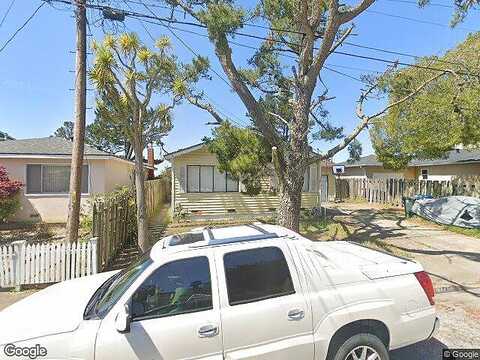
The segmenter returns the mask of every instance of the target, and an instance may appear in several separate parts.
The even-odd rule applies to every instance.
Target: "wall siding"
[[[218,165],[216,156],[203,148],[177,157],[172,160],[172,206],[174,209],[180,205],[183,209],[196,216],[223,216],[259,214],[270,213],[278,208],[279,200],[277,195],[267,192],[270,188],[271,183],[276,181],[269,178],[264,178],[261,180],[263,192],[256,196],[250,196],[240,192],[186,193],[186,172],[185,170],[187,165]],[[312,208],[318,205],[319,195],[318,191],[302,193],[302,208]],[[335,192],[334,188],[335,181],[330,168],[322,168],[322,175],[329,175],[329,195],[334,198]],[[310,185],[318,189],[319,183],[316,179],[311,179]],[[311,168],[312,173],[317,172],[317,166],[315,165]]]

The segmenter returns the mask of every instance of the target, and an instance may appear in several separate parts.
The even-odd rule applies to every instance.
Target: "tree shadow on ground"
[[[399,212],[395,210],[362,209],[351,211],[346,213],[340,210],[332,209],[330,215],[334,221],[338,223],[343,228],[351,229],[350,230],[347,237],[343,239],[346,240],[361,243],[367,241],[373,241],[378,242],[379,240],[405,236],[406,234],[401,232],[402,227],[383,226],[381,221],[399,221]]]
[[[451,260],[451,266],[455,266],[455,256],[476,262],[480,262],[480,253],[461,250],[462,246],[460,241],[457,249],[439,249],[440,245],[430,242],[425,238],[426,245],[421,244],[415,245],[415,239],[422,243],[421,230],[428,230],[428,233],[435,232],[443,232],[446,230],[435,226],[404,224],[405,218],[402,213],[396,210],[382,209],[356,209],[352,210],[344,209],[331,209],[329,213],[333,221],[339,224],[340,227],[349,229],[347,236],[343,239],[372,247],[392,254],[411,258],[415,258],[423,255],[431,257],[444,256]],[[432,274],[432,275],[450,283],[451,287],[455,287],[457,291],[462,291],[479,296],[469,288],[454,280]],[[414,240],[413,244],[408,240]],[[417,235],[416,230],[420,232]]]

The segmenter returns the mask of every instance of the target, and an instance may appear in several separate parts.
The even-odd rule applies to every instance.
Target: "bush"
[[[10,217],[19,209],[20,205],[18,194],[23,185],[21,182],[9,179],[7,171],[5,167],[0,166],[0,222],[4,222]]]
[[[17,210],[18,210],[20,206],[20,202],[18,198],[19,197],[15,195],[7,198],[0,198],[0,223],[2,222],[6,222],[8,218],[15,214]]]

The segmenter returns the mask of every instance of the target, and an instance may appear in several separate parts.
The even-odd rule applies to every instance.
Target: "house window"
[[[239,181],[234,179],[226,173],[221,173],[215,166],[207,165],[187,165],[187,192],[193,193],[196,192],[239,192]]]
[[[70,172],[70,165],[50,165],[28,164],[26,168],[26,190],[27,194],[65,194],[69,192]],[[81,188],[82,195],[89,193],[89,165],[83,165]]]
[[[303,187],[302,188],[302,192],[309,192],[310,190],[310,167],[307,167],[304,177]]]
[[[423,180],[427,180],[428,178],[428,169],[421,169],[421,179]]]

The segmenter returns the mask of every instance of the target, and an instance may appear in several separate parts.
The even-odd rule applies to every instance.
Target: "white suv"
[[[223,228],[201,229],[163,239],[133,265],[121,272],[100,274],[54,285],[15,304],[0,313],[0,358],[29,357],[28,351],[42,359],[126,359],[199,359],[314,360],[389,360],[388,351],[430,338],[439,324],[435,314],[432,282],[419,264],[347,242],[312,242],[293,232],[277,226],[254,224]]]

